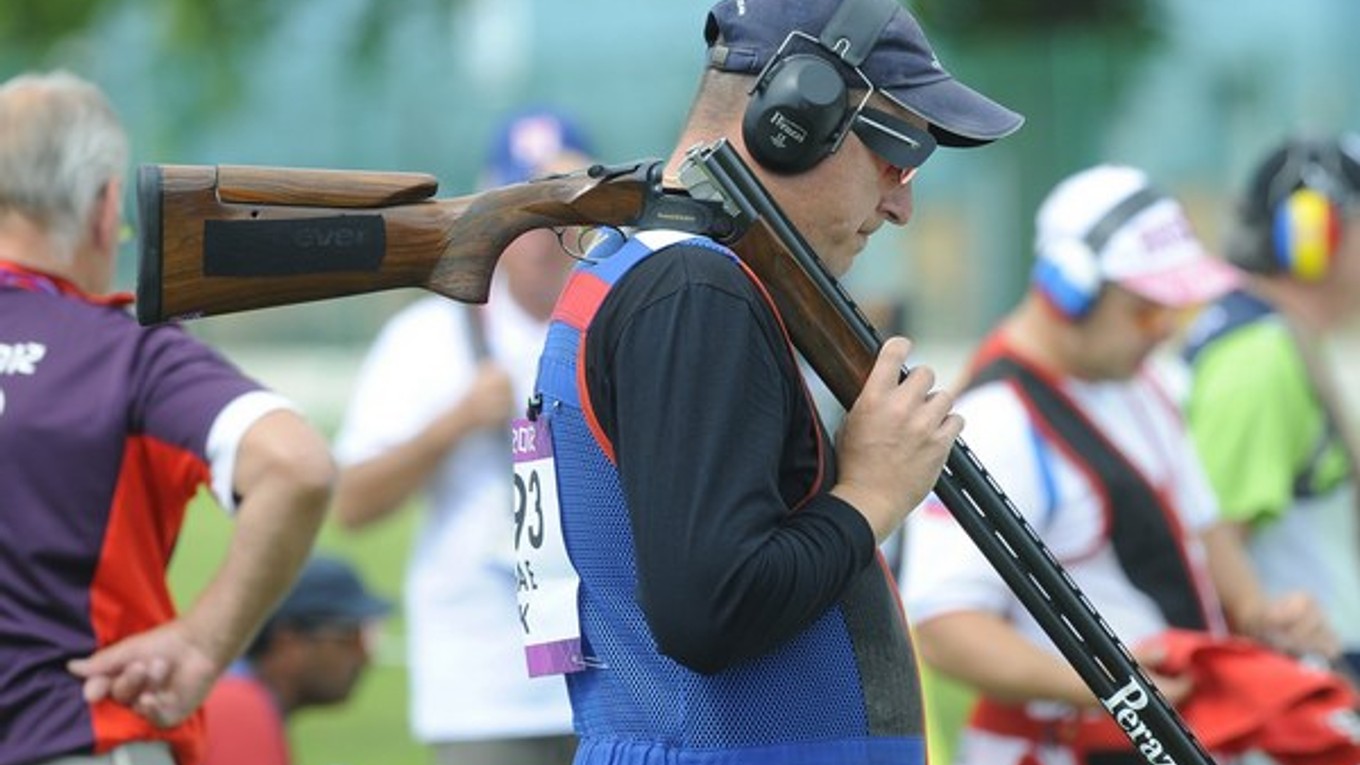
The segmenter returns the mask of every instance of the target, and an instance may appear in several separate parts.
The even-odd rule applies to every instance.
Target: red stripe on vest
[[[598,310],[611,286],[593,274],[583,271],[578,271],[572,274],[553,312],[552,319],[563,323],[583,333]]]

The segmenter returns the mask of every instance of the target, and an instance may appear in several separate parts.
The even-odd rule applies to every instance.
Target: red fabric
[[[1084,753],[1092,751],[1133,751],[1133,745],[1127,735],[1107,713],[1094,709],[1077,717],[1042,720],[1031,717],[1022,706],[1007,704],[984,697],[979,699],[970,716],[969,727],[998,735],[1025,739],[1036,743],[1050,743],[1070,747],[1081,760]]]
[[[1193,683],[1191,695],[1180,704],[1179,712],[1204,745],[1211,750],[1234,754],[1254,748],[1267,752],[1284,765],[1352,765],[1360,760],[1360,719],[1356,713],[1360,697],[1343,679],[1329,672],[1317,670],[1243,638],[1217,638],[1201,633],[1171,630],[1156,640],[1165,651],[1165,657],[1154,669],[1170,676],[1189,674]]]
[[[227,675],[218,682],[205,703],[207,736],[205,754],[199,765],[290,765],[291,758],[283,718],[270,692],[255,678],[244,675]]]
[[[82,300],[92,304],[119,307],[130,305],[136,297],[131,293],[123,292],[111,293],[107,295],[92,295],[84,292],[67,280],[57,276],[32,269],[10,261],[0,260],[0,275],[7,278],[0,279],[0,283],[6,283],[33,291],[48,291]]]
[[[207,465],[193,455],[148,437],[129,437],[127,443],[97,569],[90,586],[90,618],[100,649],[174,619],[175,609],[165,578],[188,500],[209,477]],[[168,729],[159,728],[126,707],[106,700],[90,707],[96,752],[104,752],[131,741],[167,740],[179,765],[196,763],[202,751],[203,723],[200,713],[193,714],[183,723]]]

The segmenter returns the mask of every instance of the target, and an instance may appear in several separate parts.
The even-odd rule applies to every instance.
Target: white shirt
[[[1058,447],[1042,438],[1012,386],[995,381],[963,394],[955,406],[968,423],[963,438],[1122,641],[1130,647],[1168,627],[1155,603],[1128,580],[1109,541],[1104,501],[1083,473]],[[1217,503],[1196,458],[1176,409],[1148,373],[1126,382],[1063,381],[1062,389],[1158,492],[1169,499],[1183,525],[1188,557],[1202,596],[1215,618],[1222,619],[1207,574],[1199,533],[1217,518]],[[908,519],[903,595],[912,621],[919,624],[952,611],[981,610],[1008,618],[1022,635],[1056,653],[1056,648],[945,508],[933,496]]]
[[[425,511],[408,567],[405,590],[413,731],[420,740],[429,742],[553,735],[571,732],[571,711],[562,677],[528,678],[517,608],[512,543],[511,469],[508,426],[504,433],[490,431],[468,437],[449,456],[429,481]],[[477,366],[465,306],[440,297],[427,297],[403,309],[386,324],[364,361],[336,446],[337,459],[347,465],[370,458],[407,440],[468,393]],[[494,282],[491,300],[481,310],[490,355],[511,374],[517,402],[526,402],[531,394],[547,326],[527,314]]]

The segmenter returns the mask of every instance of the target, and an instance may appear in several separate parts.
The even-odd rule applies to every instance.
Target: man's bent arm
[[[85,679],[85,696],[92,702],[108,696],[160,725],[171,727],[189,716],[203,701],[219,674],[237,657],[290,585],[309,553],[325,513],[336,472],[324,439],[294,412],[276,409],[249,426],[237,448],[233,484],[239,498],[236,527],[224,562],[199,598],[180,618],[120,642],[69,665],[72,672]]]

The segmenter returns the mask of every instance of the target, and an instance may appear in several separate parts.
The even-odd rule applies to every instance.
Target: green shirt
[[[1339,439],[1329,438],[1319,459],[1318,450],[1327,432],[1327,418],[1315,395],[1304,364],[1290,332],[1280,317],[1271,315],[1248,323],[1219,336],[1199,352],[1192,367],[1193,383],[1186,410],[1189,428],[1208,476],[1220,500],[1223,517],[1256,525],[1278,519],[1295,501],[1295,482],[1318,460],[1311,476],[1305,481],[1308,493],[1324,493],[1344,481],[1349,467]]]

